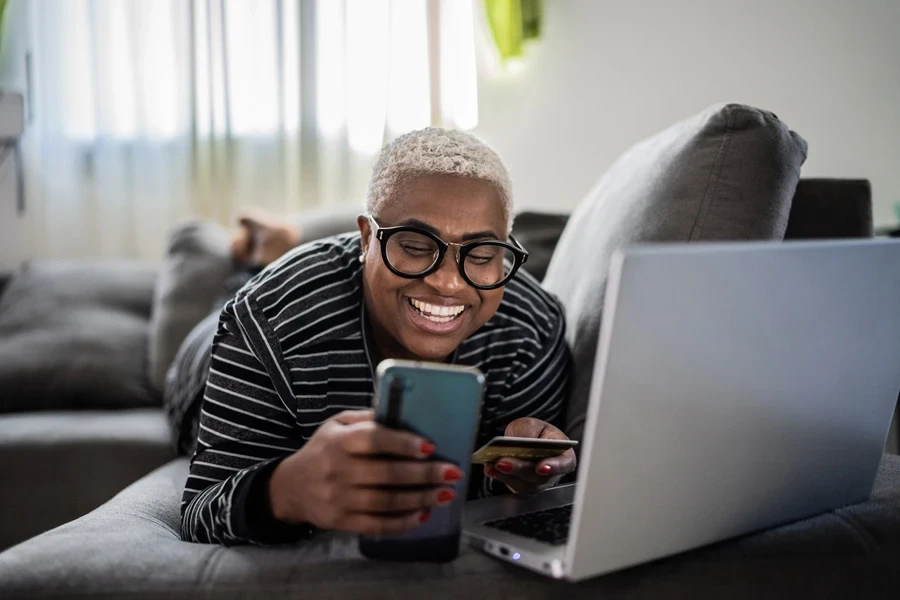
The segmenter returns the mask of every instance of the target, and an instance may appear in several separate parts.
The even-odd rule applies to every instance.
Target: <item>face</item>
[[[461,343],[494,315],[503,297],[503,289],[480,290],[468,285],[459,272],[456,260],[457,247],[450,247],[438,269],[422,279],[407,279],[393,274],[383,262],[380,242],[376,239],[367,219],[363,217],[358,220],[365,259],[364,277],[364,294],[380,359],[407,358],[431,361],[444,361]],[[501,200],[492,186],[484,181],[452,175],[429,175],[411,179],[402,186],[375,218],[382,227],[427,224],[443,241],[461,243],[485,239],[507,240],[507,223],[502,212]],[[451,315],[461,310],[454,318],[432,316],[438,309]]]

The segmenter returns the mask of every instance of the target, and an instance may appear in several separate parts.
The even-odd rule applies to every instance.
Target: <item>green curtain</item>
[[[509,58],[522,56],[523,43],[539,37],[541,29],[542,5],[544,0],[485,0],[485,5],[488,22],[501,58],[505,60]]]

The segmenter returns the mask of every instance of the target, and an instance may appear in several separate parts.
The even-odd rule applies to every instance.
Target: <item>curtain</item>
[[[472,2],[467,0],[38,0],[28,3],[31,119],[24,139],[27,209],[33,255],[56,257],[115,256],[158,258],[163,254],[170,226],[191,215],[229,223],[240,208],[252,204],[290,213],[308,207],[361,202],[373,162],[384,143],[402,133],[431,124],[468,129],[478,124]]]

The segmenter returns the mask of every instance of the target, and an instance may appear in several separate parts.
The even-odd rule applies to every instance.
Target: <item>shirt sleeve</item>
[[[523,417],[533,417],[552,424],[562,429],[562,423],[569,393],[569,380],[571,361],[569,350],[565,340],[565,322],[560,310],[551,321],[548,334],[540,337],[537,344],[521,344],[513,361],[515,367],[511,373],[502,401],[503,406],[508,409],[507,415],[508,421]]]
[[[276,521],[270,512],[267,494],[268,480],[279,462],[300,448],[303,443],[294,426],[294,415],[277,388],[284,386],[284,370],[278,365],[277,352],[270,352],[273,337],[265,321],[253,319],[252,311],[232,303],[223,310],[213,344],[211,362],[202,405],[197,448],[192,458],[182,501],[182,537],[187,541],[228,545],[282,543],[294,541],[312,534],[311,526],[294,526]]]

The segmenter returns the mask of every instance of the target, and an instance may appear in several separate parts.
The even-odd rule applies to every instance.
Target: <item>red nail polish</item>
[[[486,476],[493,478],[496,478],[499,474],[499,472],[495,469],[491,467],[487,467],[486,472],[485,471]]]
[[[542,464],[538,469],[538,472],[543,475],[549,475],[551,474],[553,470],[551,466],[546,464]]]
[[[426,456],[430,456],[435,450],[435,445],[429,442],[425,441],[421,443],[420,449],[421,453]]]
[[[419,517],[419,522],[421,523],[425,523],[430,517],[430,512],[426,510],[421,513]]]
[[[454,482],[460,480],[462,477],[462,472],[458,468],[454,467],[449,467],[444,471],[443,478],[444,482]]]
[[[502,473],[508,474],[513,471],[513,465],[507,462],[501,462],[496,463],[495,468]]]
[[[453,500],[457,496],[454,492],[450,490],[442,490],[438,495],[438,502],[442,504],[447,503]]]

